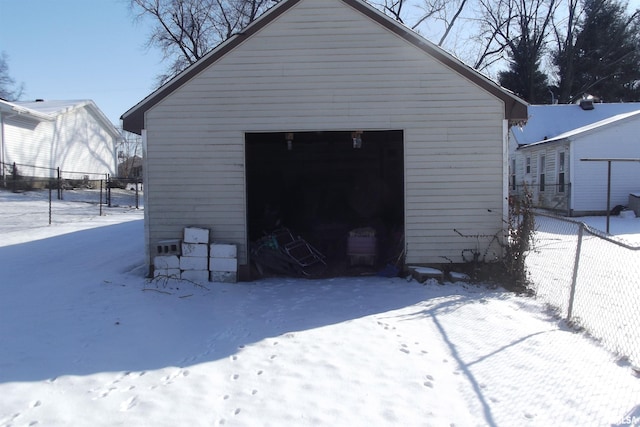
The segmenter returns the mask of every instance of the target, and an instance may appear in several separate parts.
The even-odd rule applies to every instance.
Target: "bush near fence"
[[[640,368],[640,246],[635,246],[596,230],[581,222],[542,213],[536,213],[535,247],[527,254],[526,263],[531,285],[537,297],[551,305],[569,324],[584,330],[610,350],[629,361],[635,367]]]
[[[0,162],[0,169],[2,181],[2,185],[15,191],[24,191],[47,188],[65,189],[80,188],[97,188],[101,181],[105,182],[110,179],[110,173],[100,172],[73,171],[65,170],[59,167],[55,168],[12,162],[14,163],[6,163]]]

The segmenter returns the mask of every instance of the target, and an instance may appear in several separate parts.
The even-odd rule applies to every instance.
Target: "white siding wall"
[[[87,108],[80,108],[60,115],[53,121],[37,122],[18,117],[10,117],[5,120],[5,147],[6,163],[16,163],[54,169],[58,167],[66,171],[91,172],[97,175],[90,175],[90,179],[100,179],[100,174],[115,174],[116,166],[115,138],[105,130],[101,124]],[[56,171],[23,166],[18,168],[22,175],[41,177],[56,177]],[[65,174],[64,178],[80,179],[84,174]]]
[[[405,182],[407,263],[461,262],[462,251],[484,245],[490,238],[461,238],[454,230],[466,235],[493,235],[503,230],[504,162],[503,106],[501,102],[429,57],[422,51],[336,0],[321,2],[301,2],[247,41],[148,111],[146,115],[148,192],[149,238],[151,243],[161,239],[179,238],[182,226],[197,225],[211,228],[215,239],[240,244],[240,263],[246,263],[244,132],[404,129],[406,178]]]
[[[551,143],[540,144],[518,150],[516,154],[516,161],[518,165],[517,173],[517,179],[518,185],[526,184],[531,193],[533,202],[535,206],[560,211],[565,211],[568,207],[570,191],[570,183],[569,164],[570,158],[569,147],[569,143],[565,141],[559,141]],[[564,191],[560,191],[558,171],[559,152],[565,152],[565,180]],[[541,158],[544,154],[545,178],[545,182],[544,191],[540,191],[540,171]],[[526,158],[530,158],[530,174],[526,173]]]
[[[18,164],[17,168],[19,174],[25,176],[48,177],[55,177],[55,172],[48,170],[35,168],[21,165],[32,165],[46,167],[50,167],[51,161],[51,146],[53,137],[51,134],[51,123],[45,122],[39,122],[32,119],[16,116],[12,116],[5,119],[4,124],[4,162],[10,165],[14,163]],[[11,173],[11,170],[5,170],[6,173]]]
[[[640,118],[636,117],[615,123],[595,130],[570,137],[570,141],[556,142],[532,146],[516,151],[516,162],[518,166],[518,182],[527,182],[532,192],[534,203],[538,206],[546,208],[570,209],[577,215],[606,212],[607,182],[607,162],[582,162],[580,158],[640,158]],[[640,191],[640,163],[614,162],[612,166],[612,185],[611,208],[617,205],[627,205],[629,193]],[[558,176],[558,154],[562,150],[565,154],[565,183],[572,185],[566,189],[570,198],[567,206],[559,204],[561,197],[568,197],[555,192]],[[544,153],[546,157],[546,181],[547,187],[544,193],[539,193],[539,157]],[[526,157],[531,157],[531,174],[527,175],[524,172]]]
[[[54,153],[54,159],[63,170],[84,172],[91,173],[90,179],[98,179],[103,178],[98,174],[116,174],[116,139],[108,133],[87,107],[76,109],[69,113],[58,116],[55,126],[54,133],[57,137]],[[71,175],[66,173],[65,178],[80,178],[83,174]]]
[[[606,211],[607,187],[607,162],[582,162],[580,158],[640,158],[640,118],[635,117],[607,127],[599,131],[587,134],[573,140],[573,193],[574,203],[573,207],[575,211]],[[640,192],[640,163],[612,162],[611,195],[611,208],[617,205],[627,205],[629,193]]]

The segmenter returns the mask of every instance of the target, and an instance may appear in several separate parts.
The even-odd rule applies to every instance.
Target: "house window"
[[[565,152],[559,152],[558,155],[558,192],[562,192],[561,193],[565,192]]]
[[[530,157],[526,157],[526,174],[530,174],[531,172],[531,159]]]
[[[510,175],[511,179],[511,189],[514,191],[516,191],[516,160],[512,158]]]
[[[546,156],[542,153],[539,158],[539,191],[543,192],[544,190],[545,192],[545,176],[546,160]]]

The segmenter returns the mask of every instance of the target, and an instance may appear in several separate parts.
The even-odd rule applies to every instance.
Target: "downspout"
[[[146,262],[148,269],[148,276],[153,278],[153,260],[151,254],[150,244],[149,215],[150,209],[148,209],[149,205],[148,177],[147,156],[147,129],[141,129],[142,144],[143,166],[143,181],[144,225],[145,253]]]
[[[574,158],[574,143],[573,145],[569,139],[568,143],[568,147],[569,159],[567,163],[568,167],[567,175],[569,176],[564,179],[569,181],[569,191],[568,204],[567,209],[569,218],[574,216],[574,196],[575,192],[574,185],[574,165],[575,167]]]
[[[503,199],[502,214],[502,234],[501,243],[506,243],[505,240],[507,233],[505,227],[509,222],[509,166],[510,162],[509,155],[509,120],[504,118],[502,127],[503,147],[502,153],[503,159],[502,174],[503,194],[502,201]]]

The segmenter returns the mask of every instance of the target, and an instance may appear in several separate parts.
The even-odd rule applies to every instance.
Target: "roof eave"
[[[96,105],[94,101],[89,100],[82,105],[91,109],[97,117],[99,121],[102,125],[105,130],[115,138],[113,139],[118,139],[122,137],[121,133],[111,121],[107,117],[101,109]]]
[[[8,101],[0,100],[0,113],[8,113],[6,114],[21,116],[19,115],[28,116],[39,121],[51,121],[55,119],[55,117],[48,114],[43,113],[24,107],[20,106]]]
[[[453,56],[407,27],[393,20],[375,8],[359,0],[342,0],[347,4],[369,17],[379,24],[408,41],[456,72],[488,92],[502,100],[504,104],[504,116],[511,124],[528,120],[527,103],[511,92],[503,88],[479,72]]]
[[[239,45],[245,40],[263,28],[287,10],[296,4],[301,0],[290,0],[278,3],[268,11],[241,31],[220,44],[201,59],[180,73],[175,77],[123,114],[121,117],[123,129],[132,133],[141,134],[142,129],[144,129],[144,116],[147,111],[175,90],[191,79],[191,78],[207,68],[212,64]]]
[[[523,144],[516,148],[516,150],[524,149],[526,148],[533,147],[537,147],[543,145],[555,143],[565,142],[569,142],[572,140],[568,137],[563,137],[559,138],[551,138],[547,140],[532,142],[534,143]]]

